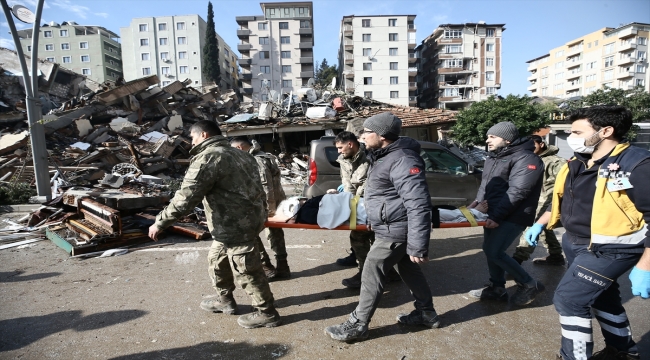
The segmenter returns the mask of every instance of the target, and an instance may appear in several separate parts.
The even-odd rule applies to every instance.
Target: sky
[[[502,64],[502,85],[499,94],[503,96],[510,94],[522,95],[527,94],[528,76],[526,61],[536,58],[569,41],[605,27],[615,27],[632,22],[650,23],[650,0],[414,0],[314,0],[314,58],[320,62],[325,58],[330,65],[337,63],[340,23],[344,15],[416,15],[417,40],[418,44],[440,24],[484,21],[489,24],[505,24],[506,30],[503,35]],[[207,21],[207,0],[45,0],[42,22],[74,21],[80,24],[103,26],[119,35],[120,27],[129,26],[132,18],[142,17],[198,14]],[[238,0],[213,0],[217,33],[235,50],[238,42],[236,16],[262,15],[260,1]],[[0,46],[14,48],[4,14],[0,15]],[[10,5],[21,4],[35,10],[36,0],[7,0]],[[18,28],[23,29],[29,26],[16,21]]]

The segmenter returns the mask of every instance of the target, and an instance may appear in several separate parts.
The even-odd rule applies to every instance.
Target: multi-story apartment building
[[[568,42],[561,46],[550,50],[547,54],[528,61],[529,81],[528,91],[534,96],[565,98],[589,94],[598,89],[605,87],[625,89],[631,89],[637,86],[643,86],[647,92],[650,88],[648,77],[648,39],[650,32],[650,24],[634,22],[617,28],[604,28]]]
[[[44,25],[40,28],[38,58],[58,63],[65,68],[86,76],[92,80],[101,83],[107,80],[113,81],[122,76],[122,53],[118,35],[102,27],[80,25],[71,21],[59,23],[53,22]],[[21,42],[21,46],[25,54],[31,54],[32,35],[33,29],[25,29],[17,32]]]
[[[245,102],[269,100],[271,92],[278,94],[296,92],[302,87],[307,85],[309,79],[314,76],[313,48],[314,44],[313,27],[313,2],[272,2],[270,3],[259,3],[264,15],[235,17],[238,26],[237,35],[241,41],[237,47],[241,55],[239,64],[242,69],[241,77],[242,85],[241,92]]]
[[[415,106],[417,102],[416,94],[417,88],[416,79],[417,73],[415,48],[416,44],[416,28],[414,22],[416,15],[401,15],[357,16],[343,16],[340,32],[340,47],[338,56],[339,68],[339,77],[342,89],[349,93],[374,99],[382,102],[405,106]]]
[[[505,24],[487,24],[480,20],[478,23],[448,24],[438,26],[417,48],[417,55],[420,59],[418,79],[419,96],[418,103],[421,108],[439,108],[457,110],[468,107],[474,102],[484,100],[493,95],[497,94],[501,84],[501,70],[502,34],[505,29]]]
[[[188,78],[192,80],[192,86],[196,88],[211,85],[207,80],[202,71],[203,48],[205,44],[205,36],[208,24],[198,15],[183,15],[181,16],[168,16],[137,18],[132,19],[130,26],[120,28],[122,40],[125,78],[128,81],[155,74],[161,81],[161,85],[165,86],[176,80],[183,81]],[[237,57],[232,50],[217,33],[219,48],[219,59],[221,79],[219,86],[223,89],[237,87],[237,70],[236,65]]]

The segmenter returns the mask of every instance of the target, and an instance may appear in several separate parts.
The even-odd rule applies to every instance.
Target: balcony
[[[250,88],[246,87],[247,88],[240,88],[240,92],[244,94],[252,95],[253,93],[253,89],[251,86]]]
[[[344,37],[345,36],[350,37],[352,37],[353,33],[353,27],[350,25],[345,25],[343,28]]]
[[[408,32],[415,32],[416,30],[416,25],[414,24],[407,24],[407,28]]]
[[[568,91],[573,90],[581,88],[582,83],[580,82],[582,81],[572,81],[568,82],[566,87],[564,88]]]
[[[249,21],[255,21],[257,17],[253,16],[237,16],[236,18],[236,22],[241,25],[247,25]]]
[[[573,47],[568,49],[566,53],[567,58],[568,57],[576,55],[582,52],[583,48],[582,46],[575,46]]]
[[[409,106],[417,106],[417,97],[415,96],[409,96]]]
[[[636,47],[636,41],[632,40],[633,41],[626,42],[622,44],[619,44],[619,48],[618,51],[621,52],[622,52],[637,48]]]
[[[252,31],[248,29],[239,29],[241,30],[237,30],[237,35],[239,39],[249,38],[249,37],[252,33]]]
[[[411,49],[415,48],[417,45],[416,40],[414,39],[409,39],[407,40],[408,46],[408,48]]]
[[[416,53],[409,53],[408,55],[408,59],[409,63],[413,63],[417,61],[418,57]]]
[[[637,29],[635,29],[632,27],[628,27],[627,29],[619,31],[616,35],[620,38],[624,38],[637,35]]]
[[[462,44],[462,38],[441,38],[443,37],[436,39],[436,45],[439,46],[453,44]]]
[[[636,76],[634,71],[625,71],[623,72],[619,72],[621,73],[616,74],[616,78],[618,79],[622,79]]]
[[[446,97],[442,96],[438,98],[439,102],[457,102],[455,103],[462,102],[471,102],[472,100],[468,98],[463,98],[465,97],[459,95],[457,96],[448,96]]]
[[[469,69],[458,67],[444,68],[446,67],[441,67],[437,69],[437,70],[439,74],[443,74],[462,73],[471,73],[475,71]]]
[[[243,67],[249,67],[252,63],[252,59],[250,58],[243,58],[238,60],[239,65]]]
[[[301,35],[309,35],[313,34],[313,29],[311,28],[300,28],[298,33]]]
[[[349,50],[353,49],[354,45],[354,42],[351,40],[344,40],[343,43],[345,44],[343,44],[346,50],[351,49]]]
[[[409,82],[408,85],[409,90],[417,90],[417,83],[415,82]]]
[[[580,77],[581,76],[581,72],[579,71],[570,71],[572,72],[567,72],[566,79],[568,80]]]
[[[527,87],[527,90],[530,91],[536,91],[538,86],[538,84],[536,83],[534,84],[532,84]]]
[[[527,78],[528,81],[532,81],[537,79],[538,78],[538,74],[536,73],[531,75]]]
[[[243,73],[241,76],[242,81],[251,81],[252,79],[252,74],[250,73]]]
[[[618,65],[622,65],[634,63],[636,62],[636,57],[634,56],[623,56],[619,58],[619,60]]]
[[[349,71],[344,73],[345,78],[352,78],[353,80],[354,76],[354,72],[353,71]]]
[[[408,70],[409,76],[413,76],[417,74],[418,70],[418,68],[416,67],[409,67]]]
[[[303,78],[309,78],[314,76],[314,71],[312,70],[310,71],[301,71],[300,73],[300,77]]]
[[[354,57],[352,56],[345,56],[344,63],[348,65],[350,65],[354,63]]]
[[[313,57],[300,57],[299,59],[299,63],[304,64],[309,64],[313,63]]]
[[[314,46],[313,45],[312,41],[308,41],[304,42],[300,42],[298,47],[301,49],[310,49]]]
[[[244,43],[246,44],[238,44],[237,47],[238,51],[243,52],[250,52],[250,51],[252,48],[252,44],[248,43]]]

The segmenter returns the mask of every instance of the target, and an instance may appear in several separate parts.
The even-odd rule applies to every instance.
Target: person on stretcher
[[[452,210],[442,209],[438,209],[441,223],[456,223],[467,222],[468,220],[462,212],[458,209]],[[488,205],[486,200],[480,202],[476,207],[472,208],[466,208],[471,212],[474,217],[476,221],[486,221],[488,217],[487,211],[488,209]]]

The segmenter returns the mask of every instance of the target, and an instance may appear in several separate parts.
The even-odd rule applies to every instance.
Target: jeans
[[[511,274],[517,283],[522,284],[528,283],[533,280],[527,272],[511,257],[506,254],[506,251],[515,239],[519,238],[525,227],[525,226],[506,221],[502,221],[498,227],[492,229],[484,228],[484,235],[483,250],[486,256],[490,277],[490,281],[494,287],[505,287],[505,272]]]

